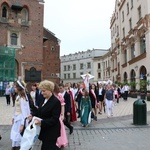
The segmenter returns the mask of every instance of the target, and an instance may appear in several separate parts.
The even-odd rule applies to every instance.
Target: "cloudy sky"
[[[61,40],[60,49],[60,55],[67,55],[71,53],[73,54],[73,53],[81,51],[85,51],[88,49],[98,48],[101,49],[106,49],[110,48],[111,43],[110,42],[110,19],[113,13],[115,6],[115,1],[117,0],[45,0],[44,24],[44,28],[45,27],[55,34],[55,36]]]

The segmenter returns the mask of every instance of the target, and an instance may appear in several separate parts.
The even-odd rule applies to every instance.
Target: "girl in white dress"
[[[26,95],[25,89],[25,85],[19,81],[18,80],[15,84],[15,91],[17,94],[16,100],[15,103],[16,104],[14,110],[12,122],[12,126],[11,131],[10,138],[12,141],[12,150],[19,150],[20,148],[21,138],[21,134],[20,134],[23,129],[24,123],[25,118],[29,119],[31,115],[30,114],[29,102]]]

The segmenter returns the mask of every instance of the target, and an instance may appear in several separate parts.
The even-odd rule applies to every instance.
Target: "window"
[[[102,68],[101,67],[101,64],[99,62],[98,64],[98,69]]]
[[[127,63],[127,51],[125,49],[124,56],[125,63]]]
[[[131,31],[132,28],[132,19],[130,17],[129,22],[129,27]]]
[[[25,8],[23,8],[21,12],[21,23],[27,23],[28,21],[28,10]]]
[[[2,9],[2,16],[3,18],[7,18],[7,9],[5,5]]]
[[[119,35],[119,27],[117,25],[117,35]]]
[[[76,73],[73,73],[73,77],[75,80],[76,76]]]
[[[141,38],[140,39],[140,53],[142,54],[146,52],[146,45],[145,40],[145,36]]]
[[[122,29],[123,33],[123,39],[125,36],[125,28]]]
[[[9,8],[7,4],[8,3],[3,3],[0,10],[1,11],[0,14],[1,15],[0,18],[1,22],[7,23],[8,21],[8,17],[9,11],[8,13]]]
[[[91,63],[89,61],[87,64],[87,69],[90,69],[91,67]]]
[[[83,72],[80,72],[80,75],[83,75]]]
[[[66,74],[64,74],[64,79],[66,79]]]
[[[135,58],[135,45],[133,45],[135,44],[131,45],[131,59]]]
[[[101,73],[99,71],[98,76],[98,78],[101,78]]]
[[[68,74],[68,79],[70,79],[70,74]]]
[[[64,71],[66,71],[66,66],[64,66]]]
[[[140,20],[142,16],[141,13],[141,6],[139,6],[138,9],[138,14],[139,20]]]
[[[12,33],[11,36],[11,45],[17,45],[17,34],[16,33]]]
[[[127,16],[129,13],[129,3],[127,3]]]
[[[73,64],[73,70],[76,70],[76,64]]]
[[[80,64],[80,69],[83,69],[83,63]]]
[[[68,71],[70,71],[70,65],[68,65]]]
[[[54,51],[55,50],[54,46],[51,46],[51,51]]]
[[[131,10],[133,7],[133,0],[131,0]]]
[[[124,22],[124,11],[122,11],[122,22]]]

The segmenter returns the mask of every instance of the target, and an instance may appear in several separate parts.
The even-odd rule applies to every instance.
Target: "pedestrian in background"
[[[30,94],[34,104],[36,107],[36,102],[35,97],[36,99],[36,94],[37,88],[36,83],[32,83],[31,85],[31,89]]]
[[[105,90],[102,83],[99,83],[98,86],[98,96],[99,110],[99,114],[103,114],[102,113],[104,102],[104,100]]]
[[[107,117],[110,118],[108,117],[113,116],[113,100],[115,99],[114,90],[112,86],[112,83],[110,82],[108,82],[107,85],[105,96],[107,111]]]
[[[6,101],[7,105],[10,105],[10,99],[11,93],[11,89],[10,85],[7,85],[5,91]]]
[[[89,124],[88,121],[89,114],[92,109],[91,101],[89,95],[88,91],[84,90],[82,93],[83,95],[81,99],[80,108],[81,106],[80,110],[81,108],[80,114],[81,112],[80,117],[81,115],[81,120],[80,121],[83,127],[85,127]]]
[[[64,111],[65,107],[64,109],[65,104],[63,96],[60,92],[59,90],[59,86],[56,84],[55,83],[54,90],[54,95],[60,100],[61,106],[61,112],[60,119],[59,117],[61,127],[60,132],[60,137],[58,137],[56,145],[60,148],[62,148],[62,149],[66,147],[68,144],[68,140],[64,124],[63,122],[64,118]]]
[[[35,101],[35,106],[37,107],[42,106],[40,105],[44,103],[44,98],[40,89],[39,88],[39,83],[36,83],[36,88]]]
[[[70,132],[71,135],[73,132],[73,127],[70,123],[71,115],[71,98],[69,93],[68,92],[68,87],[66,87],[61,83],[60,85],[59,83],[59,88],[60,92],[63,96],[65,104],[65,109],[64,118],[64,122],[65,126],[69,128]]]
[[[20,149],[21,139],[21,132],[23,131],[24,125],[24,121],[26,117],[28,120],[31,115],[30,114],[29,102],[26,95],[25,88],[25,84],[24,86],[23,82],[17,81],[15,84],[14,89],[15,87],[15,91],[17,94],[15,102],[16,104],[14,110],[12,122],[12,126],[10,136],[11,141],[12,139],[12,150],[18,150]]]
[[[94,111],[94,120],[97,121],[97,114],[98,100],[98,92],[96,88],[96,85],[95,84],[91,84],[89,92],[89,95],[91,102],[92,107]]]
[[[16,106],[15,105],[16,94],[14,86],[14,84],[13,82],[11,89],[11,95],[13,106],[12,107]]]

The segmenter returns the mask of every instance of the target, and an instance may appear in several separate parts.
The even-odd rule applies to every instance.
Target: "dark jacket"
[[[71,113],[71,98],[69,93],[67,92],[66,91],[64,95],[65,107],[65,113],[69,113],[67,112]]]
[[[58,100],[53,94],[50,98],[43,106],[41,105],[37,110],[36,116],[44,120],[41,121],[41,131],[39,137],[39,139],[43,141],[46,140],[56,140],[60,135],[60,123],[59,119],[61,112],[61,105],[59,100]]]
[[[36,91],[35,98],[35,105],[39,107],[39,106],[43,104],[44,100],[44,98],[41,92],[37,89]]]

